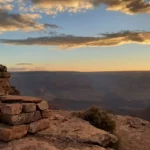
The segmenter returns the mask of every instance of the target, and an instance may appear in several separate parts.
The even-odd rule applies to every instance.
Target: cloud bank
[[[146,13],[150,13],[150,2],[143,0],[22,0],[22,5],[20,8],[21,10],[34,12],[35,11],[39,11],[43,13],[50,14],[56,14],[59,12],[67,11],[70,12],[75,12],[84,11],[90,9],[92,9],[101,5],[104,4],[106,5],[108,11],[118,11],[122,12],[126,14],[131,14]],[[24,4],[28,1],[32,2],[32,6],[27,7],[25,8],[23,4]]]
[[[67,49],[85,47],[100,47],[113,46],[117,46],[125,44],[135,43],[140,44],[150,44],[150,32],[140,31],[136,32],[126,31],[122,31],[122,32],[106,34],[101,34],[101,36],[99,37],[86,37],[68,36],[62,36],[50,37],[46,37],[30,38],[22,40],[1,40],[0,42],[9,44],[18,45],[31,45],[48,46],[57,46],[61,48],[62,49]]]

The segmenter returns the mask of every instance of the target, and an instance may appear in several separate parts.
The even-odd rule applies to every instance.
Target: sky
[[[9,71],[79,71],[84,72],[107,71],[133,71],[150,70],[150,0],[0,0],[0,64],[6,65]]]

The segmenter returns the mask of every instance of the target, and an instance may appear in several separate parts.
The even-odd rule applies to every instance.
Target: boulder
[[[10,141],[12,140],[21,138],[27,134],[29,127],[28,125],[13,126],[9,126],[4,124],[0,124],[0,140],[3,141]]]
[[[45,110],[49,108],[49,106],[47,102],[45,101],[43,101],[37,104],[37,108],[40,110]]]
[[[17,102],[30,103],[38,103],[42,102],[42,100],[38,98],[34,97],[24,96],[18,96],[8,95],[6,96],[1,96],[1,101],[5,103],[9,102],[13,103]]]
[[[48,109],[46,110],[41,111],[42,117],[45,118],[49,118],[51,113],[52,112]]]
[[[42,118],[41,115],[40,111],[35,111],[37,112],[24,113],[20,113],[22,114],[12,116],[3,114],[1,116],[1,120],[2,122],[7,124],[9,125],[13,125],[13,126],[25,124],[33,122],[41,119]]]
[[[22,104],[23,106],[23,112],[32,112],[36,111],[36,104],[34,103],[24,103]]]
[[[20,104],[3,104],[1,108],[1,110],[2,114],[13,115],[17,115],[21,113],[22,111],[22,105]]]
[[[37,121],[36,121],[30,124],[29,129],[29,133],[35,133],[39,131],[43,130],[49,127],[49,120],[47,119],[42,119]]]

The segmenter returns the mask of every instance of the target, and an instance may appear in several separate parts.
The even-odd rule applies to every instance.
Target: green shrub
[[[91,122],[89,123],[96,127],[103,130],[110,132],[113,132],[115,128],[115,126],[116,126],[114,121],[112,119],[109,114],[104,111],[103,111],[96,107],[93,107],[88,110],[84,112],[75,113],[77,114],[75,115],[85,120]]]

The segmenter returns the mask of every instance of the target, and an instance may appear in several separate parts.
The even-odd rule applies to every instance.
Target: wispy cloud
[[[30,63],[18,63],[15,65],[20,66],[30,66],[34,64]]]
[[[140,44],[150,44],[150,32],[142,31],[137,31],[133,32],[129,31],[122,31],[122,32],[106,34],[101,34],[101,36],[99,37],[86,37],[68,36],[66,35],[62,36],[50,37],[46,37],[30,38],[22,40],[7,40],[5,39],[0,41],[0,42],[9,44],[18,45],[30,45],[49,46],[58,46],[62,49],[67,49],[83,47],[94,47],[113,46],[117,46],[125,44],[135,43]]]
[[[118,11],[122,12],[126,14],[131,14],[146,13],[150,13],[150,2],[143,0],[22,0],[21,10],[34,12],[35,11],[40,11],[41,13],[52,14],[56,14],[59,12],[67,11],[69,12],[73,12],[84,11],[90,9],[92,9],[101,5],[104,4],[107,6],[107,10],[112,11]],[[28,7],[24,7],[23,2],[26,3],[27,1],[31,1],[33,5]]]
[[[31,65],[27,63],[18,63],[18,64],[8,67],[8,69],[10,72],[14,72],[27,71],[49,71],[51,67],[49,64],[40,64],[42,65],[35,64],[31,64]]]

